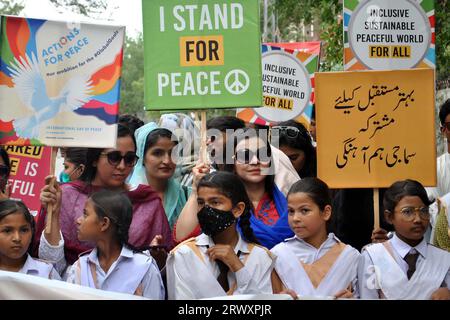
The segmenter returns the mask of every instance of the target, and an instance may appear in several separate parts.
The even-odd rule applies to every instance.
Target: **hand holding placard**
[[[47,210],[47,222],[45,232],[45,236],[48,242],[52,245],[58,245],[60,240],[60,225],[59,216],[61,205],[62,195],[62,191],[58,183],[56,183],[56,177],[52,176],[48,176],[45,180],[46,184],[41,191],[40,198],[42,206]]]

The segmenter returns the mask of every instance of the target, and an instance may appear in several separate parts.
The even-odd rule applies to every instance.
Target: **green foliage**
[[[437,66],[437,76],[438,80],[448,79],[450,76],[450,17],[449,13],[450,11],[450,0],[435,0],[436,28],[436,44]]]
[[[143,37],[141,33],[135,39],[127,37],[125,42],[125,46],[123,64],[121,86],[121,106],[120,108],[122,113],[129,113],[142,116],[144,103],[144,56]]]
[[[323,45],[323,55],[321,65],[321,71],[342,70],[343,66],[343,37],[342,4],[337,0],[278,0],[275,5],[278,15],[278,27],[281,32],[281,37],[285,42],[294,41],[305,41],[299,31],[300,26],[304,24],[306,25],[319,21],[321,38]]]
[[[1,0],[0,0],[0,14],[13,15],[18,15],[23,10],[24,6],[22,1]]]
[[[99,14],[107,9],[108,5],[106,0],[51,0],[49,1],[58,8],[66,8],[72,10],[72,11],[85,16],[93,16]]]

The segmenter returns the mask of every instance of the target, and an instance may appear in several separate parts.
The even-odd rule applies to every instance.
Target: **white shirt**
[[[27,254],[27,259],[24,265],[19,271],[19,273],[30,275],[37,276],[48,279],[61,280],[61,278],[51,263],[46,262],[37,260],[33,258]]]
[[[64,252],[64,242],[62,234],[60,230],[60,240],[57,246],[53,246],[49,243],[45,237],[44,232],[42,232],[38,251],[39,258],[51,262],[63,280],[67,279],[66,269],[67,267],[67,263],[65,259]]]
[[[419,252],[419,256],[416,263],[416,269],[423,263],[427,257],[428,244],[424,238],[417,246],[413,247],[403,241],[394,233],[393,239],[388,240],[393,249],[394,259],[406,276],[408,269],[408,265],[404,259],[404,257],[409,253]],[[363,249],[359,265],[358,266],[359,290],[361,298],[366,299],[379,299],[378,289],[369,289],[367,285],[369,277],[371,276],[371,272],[368,272],[374,264],[368,252]],[[450,290],[450,268],[445,278],[445,284]]]
[[[61,239],[56,247],[49,244],[42,232],[39,248],[39,257],[52,262],[63,280],[71,283],[75,283],[75,268],[71,266],[67,267],[67,263],[64,254],[64,242],[62,234],[60,233]],[[155,299],[164,299],[165,295],[165,290],[162,281],[159,269],[152,257],[152,265],[142,282],[144,291],[143,293],[144,297]],[[100,289],[107,285],[112,285],[107,282],[114,281],[109,279],[114,270],[119,267],[121,259],[132,258],[133,252],[123,246],[121,254],[106,273],[104,271],[100,266],[97,255],[97,250],[95,249],[90,253],[89,258],[95,265],[98,284]]]
[[[169,257],[167,265],[167,275],[168,281],[167,288],[169,295],[169,299],[197,299],[215,297],[215,293],[211,293],[201,287],[193,287],[201,281],[216,282],[220,272],[219,268],[216,262],[212,261],[206,253],[208,249],[215,246],[212,238],[204,234],[202,234],[195,239],[195,244],[202,254],[203,262],[187,245],[182,245],[174,250]],[[235,273],[228,271],[228,282],[231,289],[234,283],[238,286],[232,295],[247,294],[260,294],[264,293],[271,294],[272,292],[271,276],[274,265],[274,261],[269,252],[256,245],[250,253],[248,247],[248,243],[239,235],[239,240],[233,251],[238,255],[240,251],[239,259],[244,262],[244,267]],[[200,274],[195,268],[199,266],[199,263],[204,264],[209,274]],[[225,295],[224,290],[221,295]]]
[[[327,252],[337,244],[341,242],[333,233],[329,233],[327,238],[318,249],[302,239],[296,236],[287,239],[282,243],[274,247],[271,252],[277,255],[278,250],[283,250],[282,246],[286,246],[294,254],[297,259],[305,264],[312,264],[323,257]],[[352,287],[354,291],[354,297],[358,297],[358,289],[356,273],[355,271],[355,276],[352,281]],[[355,249],[353,249],[356,256],[359,256],[359,252]],[[338,294],[337,290],[334,294]],[[277,259],[277,263],[279,262]]]
[[[406,275],[409,267],[407,263],[404,259],[408,253],[414,254],[415,253],[419,253],[422,258],[424,258],[420,260],[426,259],[427,253],[427,243],[424,238],[416,247],[412,247],[403,241],[395,234],[391,240],[390,243],[394,249],[394,258],[397,263],[401,268],[405,275]],[[419,257],[416,263],[417,265],[419,262]]]
[[[94,265],[96,274],[97,288],[98,289],[109,291],[114,291],[114,282],[120,282],[123,277],[133,277],[131,270],[125,270],[121,269],[121,264],[126,260],[133,259],[135,255],[141,254],[143,253],[135,253],[126,247],[122,247],[121,253],[116,261],[111,266],[107,272],[103,270],[98,259],[98,253],[97,248],[93,249],[87,257],[88,261]],[[151,265],[141,282],[143,291],[143,297],[159,300],[164,300],[165,296],[165,291],[159,270],[154,260],[151,256],[147,256],[151,262]],[[77,261],[75,264],[70,267],[67,272],[68,273],[67,282],[77,284],[76,277],[76,267]]]
[[[311,264],[323,257],[332,247],[340,241],[333,233],[330,233],[327,238],[322,244],[319,248],[316,248],[297,236],[291,237],[293,238],[286,239],[284,244],[292,251],[299,260],[306,264]],[[275,252],[272,248],[272,252],[276,254],[276,249]]]
[[[450,193],[450,153],[446,152],[441,156],[437,158],[437,187],[430,187],[426,188],[429,198],[433,198],[436,199],[443,196],[448,193]]]

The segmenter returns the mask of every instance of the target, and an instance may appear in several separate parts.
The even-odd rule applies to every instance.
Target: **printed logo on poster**
[[[265,120],[273,122],[280,122],[290,120],[299,116],[310,102],[312,88],[309,74],[302,62],[297,57],[297,53],[291,54],[282,49],[266,51],[262,57],[264,106],[261,108],[255,108],[255,112]]]
[[[345,0],[344,5],[345,70],[352,70],[368,69],[377,70],[388,70],[409,69],[419,67],[435,67],[435,55],[434,4],[432,0],[417,1],[413,0],[369,0],[355,1]]]
[[[260,106],[262,104],[261,67],[259,12],[259,1],[246,1],[240,0],[232,2],[221,0],[212,1],[199,0],[194,3],[176,0],[156,0],[152,1],[143,1],[145,52],[145,105],[148,110],[170,110],[224,108],[230,108],[248,105]]]
[[[114,147],[116,143],[117,119],[119,108],[119,95],[124,35],[124,27],[94,25],[2,16],[1,21],[0,64],[0,105],[9,107],[0,109],[0,143],[11,145],[33,145],[93,147]],[[91,139],[94,134],[99,139]]]
[[[319,63],[321,44],[320,42],[305,42],[301,43],[279,43],[263,44],[262,49],[263,93],[264,96],[263,107],[257,108],[238,109],[237,116],[241,119],[247,122],[263,125],[270,125],[289,120],[294,119],[308,126],[311,118],[314,101],[314,75],[317,70]]]

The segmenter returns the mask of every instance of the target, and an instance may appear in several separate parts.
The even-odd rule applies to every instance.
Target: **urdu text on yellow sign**
[[[434,71],[430,69],[415,69],[417,70],[316,73],[317,138],[318,144],[318,176],[327,182],[331,188],[378,188],[389,187],[393,182],[404,179],[415,179],[427,186],[436,186],[436,161],[434,113]]]

